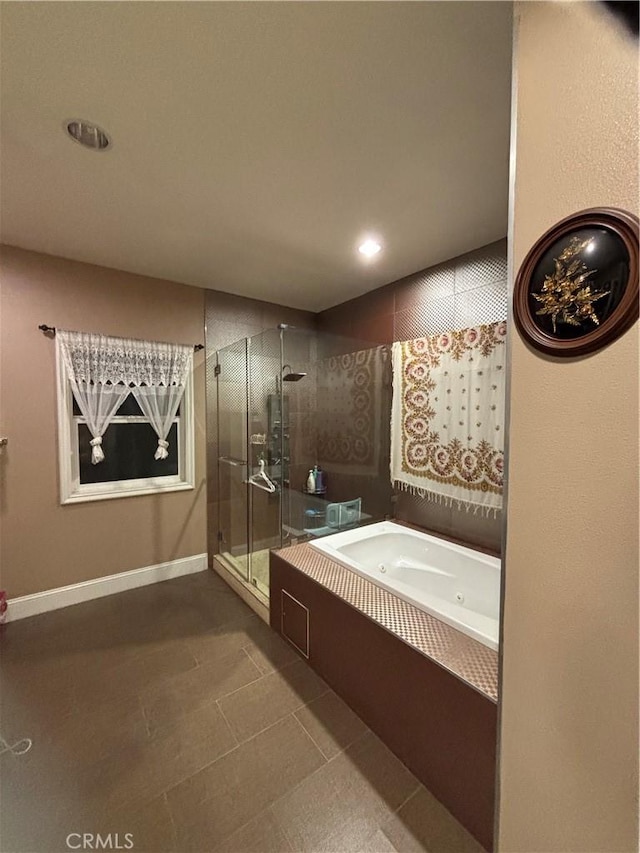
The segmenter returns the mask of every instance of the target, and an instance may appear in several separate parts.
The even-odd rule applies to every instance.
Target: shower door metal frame
[[[246,479],[247,508],[246,517],[247,545],[247,582],[250,587],[256,587],[253,581],[252,557],[254,548],[253,513],[254,504],[253,497],[253,491],[250,480],[252,474],[251,465],[251,442],[250,438],[251,422],[251,413],[250,409],[251,401],[251,337],[247,336],[246,341],[246,377],[245,382],[246,412],[245,435]]]
[[[254,338],[262,337],[272,331],[279,331],[279,362],[276,383],[281,415],[280,444],[280,476],[278,484],[278,533],[280,547],[283,542],[283,512],[284,478],[284,395],[282,379],[283,359],[283,339],[284,329],[278,326],[277,329],[266,329],[246,339],[246,411],[247,415],[246,434],[247,482],[253,473],[250,469],[251,457],[251,390],[252,386],[251,373],[251,343]],[[252,587],[257,588],[253,581],[253,571],[252,562],[254,551],[254,505],[253,490],[248,481],[247,516],[248,566],[248,582]]]
[[[242,480],[245,491],[245,529],[247,570],[245,577],[233,560],[227,560],[222,550],[224,540],[220,513],[218,517],[218,532],[217,536],[218,550],[218,557],[244,582],[251,585],[250,551],[251,545],[250,538],[250,518],[249,511],[250,491],[248,481],[249,460],[247,455],[249,436],[249,412],[248,408],[249,400],[249,337],[244,339],[245,349],[244,353],[245,361],[244,369],[245,403],[245,431],[246,439],[244,449],[244,460],[220,456],[219,450],[220,428],[220,377],[222,370],[222,366],[220,362],[220,353],[234,346],[238,341],[216,351],[216,391],[217,413],[218,450],[217,461],[217,475],[218,495],[222,494],[221,477],[221,462],[236,467],[241,467],[245,470]],[[233,557],[230,550],[232,546],[229,541],[229,555]]]

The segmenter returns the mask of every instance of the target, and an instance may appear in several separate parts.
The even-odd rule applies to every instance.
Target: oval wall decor
[[[590,353],[610,343],[630,328],[639,317],[638,252],[639,219],[629,212],[611,208],[593,208],[581,211],[560,221],[545,233],[528,252],[517,275],[514,292],[514,316],[519,331],[532,346],[548,354],[568,357]]]

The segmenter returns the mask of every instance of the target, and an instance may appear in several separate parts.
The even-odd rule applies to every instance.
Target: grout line
[[[178,831],[168,799],[166,791],[162,791],[161,797],[164,802],[166,811],[169,817],[173,837],[172,840],[172,847],[176,847],[177,843]]]
[[[303,784],[322,771],[331,763],[344,754],[347,750],[343,750],[328,760],[306,776],[294,786],[272,802],[268,808],[273,808],[279,802],[284,799],[298,789]],[[349,748],[361,740],[368,735],[373,733],[368,729],[364,732],[353,741]],[[298,719],[295,718],[298,723],[306,734],[308,734]]]
[[[417,786],[405,799],[391,814],[398,814],[401,809],[416,795],[422,786],[419,780],[415,780],[418,782]]]
[[[218,756],[210,762],[197,770],[193,773],[181,779],[165,789],[166,794],[189,779],[207,769],[220,760],[231,753],[248,744],[257,737],[272,728],[280,724],[288,717],[293,717],[292,712],[272,723],[249,738],[240,742],[235,746]],[[294,718],[298,724],[300,722]]]
[[[243,646],[240,650],[244,653],[259,672],[261,676],[265,676],[276,672],[275,667],[271,670],[265,670],[258,662],[254,660],[249,651],[247,646]]]
[[[327,686],[326,690],[306,702],[301,701],[299,704],[287,711],[280,717],[276,720],[243,740],[238,743],[246,743],[253,738],[267,730],[289,716],[294,716],[296,712],[307,706],[312,702],[331,692],[331,688]],[[231,693],[221,697],[217,701],[228,698],[233,695],[246,688],[250,687],[261,679],[257,679],[239,688]],[[268,673],[269,676],[279,674],[278,672]],[[222,706],[219,706],[221,711],[222,713]],[[224,719],[227,719],[226,714]]]
[[[293,714],[297,713],[298,711],[308,706],[318,699],[324,697],[327,693],[331,692],[331,688],[327,686],[327,689],[315,696],[311,699],[307,701],[302,702],[298,705],[293,708],[291,712]]]
[[[251,648],[262,651],[256,643],[250,642],[250,643],[242,647],[242,649],[248,656],[257,668],[261,671],[263,675],[269,675],[276,672],[280,672],[292,663],[297,661],[291,661],[279,667],[271,664],[266,664],[272,668],[270,669],[264,669],[264,666],[254,659],[251,654]]]
[[[238,749],[239,744],[227,750],[208,763],[203,765],[193,772],[186,775],[166,788],[162,793],[166,796],[173,790],[211,767],[220,760]],[[208,801],[210,797],[201,802],[201,806]],[[167,800],[167,801],[171,813],[171,807]]]
[[[277,725],[281,724],[288,717],[292,717],[302,730],[309,738],[324,759],[324,763],[310,774],[309,774],[296,785],[287,791],[281,796],[272,801],[263,811],[271,808],[277,802],[299,787],[305,781],[310,778],[334,759],[327,759],[303,726],[292,712],[286,715],[245,740],[218,756],[212,761],[197,770],[193,773],[173,784],[162,793],[165,797],[169,792],[193,777],[198,774],[209,768],[216,763],[242,746],[247,744],[260,735]],[[173,814],[167,800],[172,821],[173,823]],[[285,836],[291,847],[294,849],[286,833]],[[368,730],[363,733],[361,737],[369,733]],[[205,804],[209,798],[206,799],[201,805]],[[282,825],[278,822],[281,829],[283,829]],[[359,736],[353,743],[360,739]],[[235,832],[244,827],[239,827]]]
[[[245,684],[233,690],[218,697],[216,701],[221,699],[225,699],[254,684],[263,678],[267,678],[279,675],[284,671],[295,664],[302,663],[308,665],[303,659],[297,659],[287,664],[280,669],[267,672],[262,672],[243,646],[241,650],[245,653],[258,672],[258,676]],[[303,702],[293,710],[297,710],[312,701],[330,691],[331,689],[327,684],[327,689],[313,699],[308,702]],[[326,684],[323,679],[317,676],[321,680]]]
[[[286,824],[279,819],[273,810],[273,802],[268,808],[272,815],[273,819],[282,833],[287,844],[289,849],[286,853],[295,853],[296,849],[287,830]]]
[[[289,711],[281,717],[269,724],[263,728],[240,741],[239,740],[239,745],[244,745],[248,743],[260,735],[263,734],[275,726],[281,723],[288,717],[293,717],[293,712]]]
[[[230,722],[223,710],[218,699],[216,699],[215,703],[236,744],[236,747],[240,745],[240,742],[235,732],[232,727]]]
[[[293,713],[293,715],[302,727],[321,754],[325,759],[326,762],[328,762],[329,758],[324,751],[317,742],[311,733],[306,727],[302,721],[297,717],[297,711]]]
[[[204,703],[199,707],[204,707],[212,702],[216,702],[222,699],[232,695],[254,683],[260,680],[265,674],[260,672],[260,671],[253,661],[249,658],[258,673],[257,676],[253,678],[241,686],[236,688],[228,693],[224,693]],[[192,709],[190,708],[182,714],[178,714],[177,716],[183,716],[189,713]],[[237,653],[234,651],[222,657],[230,656]],[[196,667],[184,672],[191,672],[198,667]],[[236,651],[244,651],[242,648]],[[178,676],[184,674],[178,672]],[[205,663],[202,667],[209,665]],[[153,689],[148,692],[153,692]]]

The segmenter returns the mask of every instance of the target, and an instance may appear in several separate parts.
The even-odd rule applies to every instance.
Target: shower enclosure
[[[357,340],[283,325],[236,342],[216,352],[207,361],[207,393],[208,421],[217,435],[209,444],[210,498],[210,550],[222,566],[267,605],[269,592],[269,550],[382,518],[391,512],[391,486],[389,480],[390,351],[388,346],[374,346]],[[321,468],[324,484],[311,492],[306,486],[310,469]]]

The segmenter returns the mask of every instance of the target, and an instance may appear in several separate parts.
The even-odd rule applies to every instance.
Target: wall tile
[[[394,327],[394,339],[399,341],[436,334],[450,330],[454,327],[454,295],[429,300],[422,303],[418,303],[411,309],[402,312],[396,313]]]
[[[490,323],[505,319],[507,314],[507,295],[506,280],[481,286],[455,295],[454,318],[454,328],[464,328],[481,324]]]
[[[506,281],[507,271],[506,240],[502,240],[462,257],[455,267],[455,292],[461,292],[485,285],[495,281]]]
[[[437,266],[401,280],[395,286],[395,312],[413,310],[429,300],[454,295],[455,267],[453,263],[448,263]]]
[[[388,293],[394,292],[393,340],[404,340],[504,319],[507,313],[506,240],[502,240],[437,266],[419,272],[351,301],[318,314],[318,329],[335,333],[360,335],[388,342]],[[446,507],[399,491],[396,495],[394,515],[401,519],[446,535],[454,536],[472,544],[499,550],[501,539],[501,521]],[[333,486],[339,495],[352,496],[363,486],[341,475],[334,475]],[[389,498],[380,483],[387,480],[387,465],[376,487],[382,498]],[[376,512],[378,507],[368,498],[368,502]]]
[[[394,339],[394,313],[390,313],[371,317],[354,317],[352,324],[352,335],[356,338],[375,344],[392,343]]]
[[[347,336],[351,334],[351,328],[352,316],[350,310],[345,309],[345,305],[334,307],[317,315],[317,328],[321,331],[326,331],[337,336]]]

